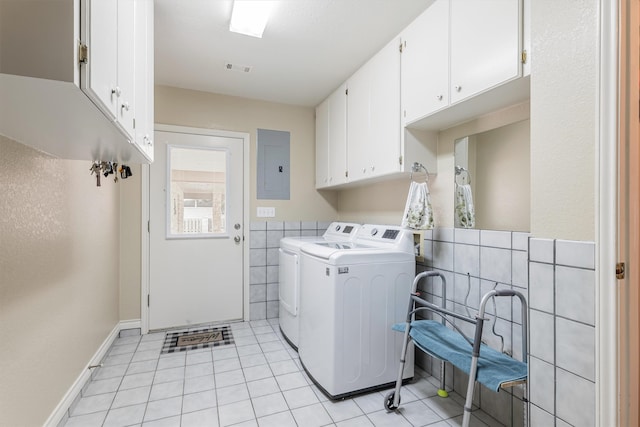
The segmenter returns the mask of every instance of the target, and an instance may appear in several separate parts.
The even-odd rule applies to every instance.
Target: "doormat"
[[[205,328],[197,330],[167,333],[161,353],[162,354],[207,348],[230,344],[234,344],[232,332],[228,326]]]

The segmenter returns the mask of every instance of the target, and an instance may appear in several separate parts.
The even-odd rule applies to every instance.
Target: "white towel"
[[[410,187],[408,196],[402,221],[402,227],[416,229],[432,229],[434,225],[433,212],[430,200],[430,194],[426,183],[417,183],[412,181]]]
[[[455,208],[456,218],[456,225],[465,228],[474,228],[475,224],[475,211],[473,201],[471,186],[467,183],[462,185],[456,185],[456,204]]]

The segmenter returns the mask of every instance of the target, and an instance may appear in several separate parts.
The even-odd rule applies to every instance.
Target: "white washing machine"
[[[301,266],[301,304],[299,355],[304,368],[317,385],[331,398],[336,399],[393,384],[396,380],[403,335],[392,330],[392,325],[405,319],[412,282],[415,275],[415,257],[413,247],[413,233],[396,226],[374,225],[363,225],[358,231],[354,242],[338,244],[329,242],[309,244],[302,247]],[[408,351],[403,378],[413,378],[413,348]]]
[[[279,259],[279,320],[280,328],[285,338],[296,350],[298,346],[299,334],[300,290],[300,249],[304,244],[326,242],[347,242],[352,241],[361,225],[351,223],[333,222],[322,236],[298,237],[285,237],[280,240]]]

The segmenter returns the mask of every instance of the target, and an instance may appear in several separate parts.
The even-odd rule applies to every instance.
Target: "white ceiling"
[[[297,105],[314,106],[319,103],[426,8],[434,0],[280,0],[275,6],[262,39],[229,32],[228,28],[232,5],[232,0],[155,0],[155,84]],[[225,69],[225,62],[252,67],[249,74]]]

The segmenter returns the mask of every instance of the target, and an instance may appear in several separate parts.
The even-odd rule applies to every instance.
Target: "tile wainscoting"
[[[284,237],[315,236],[322,236],[331,222],[327,221],[252,221],[250,227],[250,320],[261,320],[271,318],[277,318],[279,314],[279,253],[280,239]]]
[[[525,425],[524,419],[528,417],[530,426],[594,426],[595,385],[595,244],[591,242],[530,238],[529,233],[501,231],[438,228],[425,233],[425,262],[417,265],[417,271],[436,269],[444,274],[448,284],[447,307],[463,314],[478,309],[481,296],[493,288],[519,290],[526,296],[529,303],[529,403],[526,413],[522,401],[526,388],[520,387],[496,393],[480,386],[473,402],[504,425],[515,426]],[[299,221],[255,221],[250,224],[250,320],[277,318],[279,309],[278,294],[279,240],[286,236],[321,236],[331,222]],[[495,305],[488,304],[488,313],[498,315],[494,330],[504,338],[504,350],[520,360],[522,331],[519,300],[498,298]],[[457,370],[448,369],[446,377],[447,386],[464,396],[466,392],[467,376]],[[434,376],[439,377],[439,366],[418,351],[416,363]],[[493,319],[485,329],[485,341],[492,346],[500,349],[501,339],[491,334],[494,324]],[[440,287],[428,282],[425,288],[435,302],[440,303]],[[463,323],[457,326],[470,333],[469,325]]]
[[[585,242],[530,238],[529,282],[530,321],[530,412],[531,426],[595,426],[595,242]]]
[[[481,386],[474,403],[505,425],[522,426],[526,417],[530,426],[594,426],[595,416],[595,242],[590,242],[529,238],[529,233],[440,228],[425,233],[425,263],[417,266],[419,271],[433,269],[444,273],[448,284],[447,307],[463,314],[477,310],[481,296],[494,287],[518,290],[525,294],[529,303],[529,403],[526,416],[522,400],[525,391],[523,387],[504,392],[495,393]],[[504,336],[504,349],[520,360],[522,331],[519,302],[515,298],[511,304],[503,299],[496,299],[496,306],[488,304],[488,312],[493,315],[497,311],[496,332]],[[456,369],[452,374],[450,368],[446,376],[447,385],[462,395],[466,394],[467,376]],[[418,353],[418,363],[435,376],[439,376],[439,364],[432,363],[431,359]],[[495,348],[500,348],[500,339],[490,333],[494,325],[493,319],[485,330],[485,342]],[[426,290],[434,301],[440,303],[440,287],[426,282]],[[471,333],[466,323],[456,325]]]
[[[528,288],[528,233],[499,231],[443,228],[425,232],[425,262],[418,265],[418,271],[433,270],[441,272],[445,277],[447,285],[446,305],[448,309],[467,316],[477,313],[482,295],[494,288],[501,289],[512,289],[522,292],[527,298]],[[491,302],[486,306],[491,319],[485,326],[484,340],[489,345],[500,350],[501,338],[492,334],[492,328],[504,339],[504,350],[520,360],[522,356],[521,302],[516,298],[495,298],[495,306]],[[480,385],[474,393],[474,403],[502,423],[509,426],[523,426],[525,417],[523,399],[525,389],[521,386],[496,393]],[[447,386],[462,395],[466,395],[467,375],[458,370],[448,367],[445,376]],[[440,377],[439,365],[421,352],[416,352],[417,363],[434,376]],[[441,285],[427,281],[423,288],[434,303],[441,304]],[[455,325],[473,338],[473,325],[457,320]],[[439,282],[437,278],[430,281]]]

